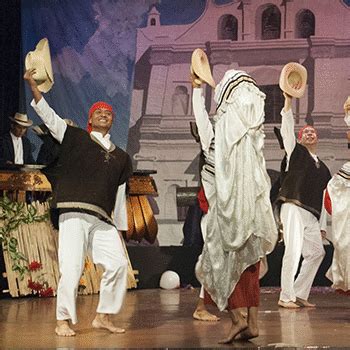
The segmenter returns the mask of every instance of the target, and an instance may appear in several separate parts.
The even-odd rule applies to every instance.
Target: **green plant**
[[[18,251],[18,241],[15,237],[11,236],[11,232],[17,229],[22,224],[30,224],[36,222],[42,222],[48,220],[49,216],[47,211],[44,215],[37,215],[37,209],[31,204],[15,202],[5,196],[0,199],[0,244],[2,244],[4,250],[7,251],[12,261],[12,270],[17,271],[20,276],[20,279],[23,280],[25,273],[28,272],[28,260],[22,252]]]

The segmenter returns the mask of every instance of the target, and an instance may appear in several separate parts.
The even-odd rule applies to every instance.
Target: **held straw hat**
[[[45,93],[49,91],[54,83],[53,72],[52,68],[50,51],[49,47],[48,38],[44,38],[39,41],[34,51],[31,51],[26,55],[25,62],[26,71],[27,70],[35,68],[36,72],[33,77],[37,83],[39,91]]]
[[[200,80],[205,82],[207,83],[214,88],[215,88],[216,85],[211,73],[209,62],[208,58],[206,54],[202,49],[198,48],[193,51],[191,61],[191,72],[195,73],[200,79]]]
[[[284,66],[281,72],[280,76],[279,85],[282,91],[296,98],[301,98],[305,91],[307,79],[307,71],[304,66],[298,63],[294,62],[290,62]]]

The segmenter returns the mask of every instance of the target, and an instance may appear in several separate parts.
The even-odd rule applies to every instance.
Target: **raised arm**
[[[292,110],[291,105],[292,107],[292,97],[285,93],[283,93],[285,100],[284,106],[281,112],[282,119],[281,130],[281,134],[288,161],[289,161],[291,154],[295,148],[296,142],[294,131],[294,119]]]
[[[204,152],[208,152],[212,140],[214,136],[213,128],[211,123],[207,112],[205,108],[205,102],[203,94],[203,90],[200,85],[196,83],[197,79],[195,81],[195,77],[193,74],[191,75],[193,90],[193,94],[192,98],[193,108],[194,113],[200,139],[202,149]]]
[[[348,114],[350,117],[350,97],[349,95],[346,101],[345,100],[344,106],[343,106],[346,117]],[[350,127],[350,126],[348,123],[347,125]],[[350,120],[349,121],[350,123]]]
[[[59,142],[61,143],[63,139],[65,132],[67,128],[67,125],[63,119],[57,115],[55,111],[50,107],[39,90],[36,82],[33,77],[35,73],[35,69],[25,71],[24,78],[31,90],[33,96],[33,100],[31,103],[31,105],[43,121],[48,128],[53,137]]]
[[[344,104],[344,109],[345,115],[344,120],[347,126],[350,128],[350,96],[348,96],[348,97]],[[348,147],[350,150],[350,130],[347,131],[347,137]]]

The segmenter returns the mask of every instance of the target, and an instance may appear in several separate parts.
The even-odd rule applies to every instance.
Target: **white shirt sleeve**
[[[126,197],[126,183],[124,183],[119,186],[117,191],[113,218],[114,218],[114,222],[116,226],[119,231],[124,231],[128,230],[128,220],[127,216]]]
[[[284,148],[287,156],[287,165],[286,170],[288,170],[289,162],[290,157],[296,145],[296,140],[294,132],[294,119],[292,109],[290,109],[286,112],[282,108],[281,114],[282,118],[281,131],[281,135],[283,139]]]
[[[327,217],[328,215],[325,209],[324,203],[325,195],[326,190],[324,190],[323,195],[322,205],[320,219],[319,221],[320,225],[320,230],[327,231]]]
[[[60,117],[56,113],[48,104],[43,96],[37,104],[32,99],[31,105],[42,120],[49,130],[52,135],[58,142],[62,143],[65,132],[67,128],[66,122]]]
[[[213,128],[211,123],[207,112],[205,108],[205,102],[203,94],[203,88],[194,88],[193,91],[192,101],[193,103],[193,109],[196,122],[200,139],[202,149],[204,152],[208,152],[212,140],[214,136]]]

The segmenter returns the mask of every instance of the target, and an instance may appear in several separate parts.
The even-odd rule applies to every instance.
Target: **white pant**
[[[68,212],[60,215],[59,220],[59,244],[58,253],[60,273],[61,274],[57,292],[57,308],[56,310],[57,320],[71,320],[73,324],[77,323],[76,300],[79,282],[84,268],[86,252],[91,251],[92,260],[96,264],[102,265],[104,272],[101,279],[99,303],[97,309],[98,313],[114,314],[120,311],[127,288],[127,260],[119,233],[115,227],[89,214]]]
[[[207,214],[203,213],[203,215],[201,219],[200,226],[201,224],[201,229],[203,240],[204,242],[206,238],[207,216]],[[205,291],[203,286],[201,286],[199,298],[204,299],[205,295]]]
[[[316,217],[308,211],[291,203],[283,203],[281,209],[281,219],[283,226],[283,232],[285,248],[281,274],[281,287],[280,300],[285,302],[292,301],[296,301],[296,297],[307,300],[309,296],[310,290],[318,269],[324,257],[325,253],[322,242],[319,223]],[[299,264],[301,255],[303,256],[303,260],[299,275],[295,281],[294,280]]]

